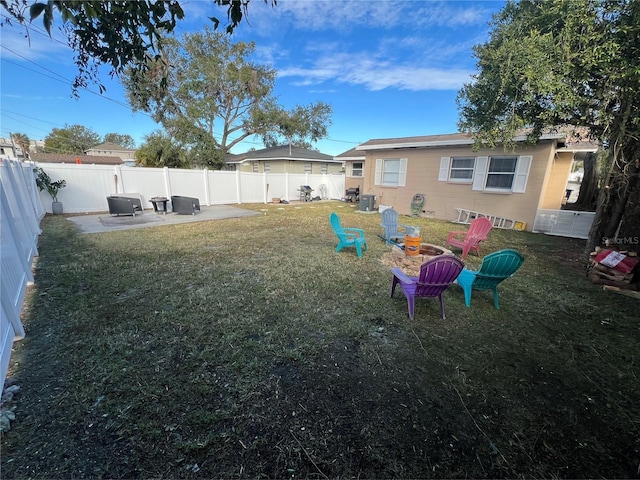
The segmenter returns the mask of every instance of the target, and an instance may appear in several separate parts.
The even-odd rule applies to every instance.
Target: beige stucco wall
[[[556,153],[556,155],[551,161],[550,167],[547,172],[548,176],[546,184],[541,199],[539,208],[546,209],[558,209],[564,199],[572,163],[574,157],[573,153],[567,152]]]
[[[415,194],[423,194],[426,198],[423,215],[434,218],[451,221],[458,218],[456,207],[527,223],[527,230],[531,229],[542,198],[548,197],[542,193],[544,188],[553,183],[555,193],[555,179],[547,178],[547,168],[552,164],[554,143],[545,142],[537,145],[519,149],[513,153],[496,150],[482,149],[474,153],[470,146],[414,149],[404,149],[368,151],[366,155],[364,182],[361,194],[376,194],[376,204],[390,205],[401,214],[411,214],[411,203]],[[532,155],[532,160],[525,193],[504,193],[473,191],[471,182],[465,184],[438,181],[440,162],[441,157],[511,155]],[[374,185],[376,158],[407,158],[406,186],[393,188]],[[555,203],[548,201],[545,208],[560,208],[562,198],[558,197]],[[566,182],[566,177],[563,173],[562,179]]]
[[[365,185],[365,180],[364,176],[360,177],[355,177],[349,176],[349,172],[351,172],[351,168],[350,164],[354,161],[345,161],[345,170],[346,174],[345,179],[345,190],[351,188],[355,188],[359,187],[362,190]],[[358,160],[357,163],[364,163],[363,160]],[[365,174],[366,170],[363,169],[363,175]]]

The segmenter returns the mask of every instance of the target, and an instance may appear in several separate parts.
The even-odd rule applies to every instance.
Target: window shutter
[[[407,158],[401,158],[400,161],[399,171],[398,186],[401,187],[405,186],[406,182],[407,164],[408,161]]]
[[[514,182],[512,190],[515,193],[523,193],[525,192],[530,168],[532,160],[532,156],[520,156],[518,160]]]
[[[485,178],[488,167],[489,157],[477,157],[474,172],[474,176],[473,181],[472,190],[479,191],[484,190]]]
[[[439,172],[438,181],[444,182],[448,181],[449,174],[450,158],[451,157],[441,157],[440,163],[440,167]]]
[[[382,167],[382,159],[376,159],[375,175],[374,184],[375,185],[381,185]]]

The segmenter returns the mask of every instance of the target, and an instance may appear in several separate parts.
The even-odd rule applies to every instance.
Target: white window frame
[[[259,163],[257,161],[253,161],[252,164],[252,172],[255,173],[259,173]]]
[[[525,192],[533,156],[519,156],[507,155],[497,156],[490,157],[482,156],[476,158],[472,190],[490,193],[523,193]],[[516,159],[513,172],[490,172],[491,162],[492,157],[493,159],[512,158]],[[511,186],[507,188],[488,187],[487,183],[490,175],[501,175],[499,174],[513,175]]]
[[[514,186],[517,169],[518,160],[518,156],[514,155],[497,155],[495,156],[490,156],[487,166],[484,189],[486,191],[511,192]],[[497,163],[504,160],[509,161],[513,161],[513,171],[492,171],[492,163]],[[498,183],[510,176],[510,184],[507,186],[488,186],[489,182],[491,178],[500,179]]]
[[[311,162],[305,162],[304,167],[304,173],[309,174],[313,173],[312,172],[312,166]]]
[[[360,178],[363,177],[364,167],[364,163],[365,162],[362,161],[358,162],[351,162],[350,165],[350,171],[349,176],[352,177],[356,177]],[[357,168],[356,165],[360,165]]]
[[[474,172],[475,168],[476,157],[470,156],[458,156],[454,157],[450,157],[449,168],[447,174],[447,178],[449,182],[458,183],[467,183],[471,184],[473,181]],[[455,166],[456,160],[472,160],[472,164],[471,167],[464,167],[464,168]],[[455,171],[469,171],[469,177],[467,178],[454,177],[452,174]]]
[[[384,187],[402,187],[406,185],[407,162],[407,158],[399,158],[380,158],[376,159],[376,168],[374,185],[378,185]]]
[[[321,163],[321,174],[327,174],[328,172],[328,164],[326,163]]]
[[[270,162],[264,162],[263,167],[264,165],[264,172],[266,173],[270,173],[271,171],[271,166]]]

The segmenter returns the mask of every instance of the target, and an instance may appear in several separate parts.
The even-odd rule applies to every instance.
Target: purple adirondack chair
[[[430,298],[439,297],[441,316],[445,320],[445,314],[442,294],[456,279],[464,267],[464,263],[455,256],[447,255],[442,255],[433,258],[422,264],[419,277],[409,277],[399,268],[391,269],[394,276],[391,291],[391,296],[393,296],[396,285],[400,284],[403,293],[407,299],[410,320],[414,318],[415,302],[415,297],[421,297]]]

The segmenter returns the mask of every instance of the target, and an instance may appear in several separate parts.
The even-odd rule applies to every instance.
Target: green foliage
[[[34,2],[29,5],[29,0],[3,0],[1,3],[7,13],[1,23],[12,24],[13,20],[25,26],[42,16],[42,25],[50,35],[56,13],[60,15],[62,22],[62,30],[67,36],[69,46],[76,52],[75,62],[79,72],[75,79],[73,86],[74,93],[91,83],[97,84],[102,92],[106,89],[98,80],[97,72],[100,65],[111,65],[112,74],[119,75],[127,66],[136,69],[146,69],[146,59],[156,57],[162,49],[162,36],[172,32],[179,21],[184,18],[184,11],[179,0],[110,1],[110,2],[62,0],[43,2]],[[232,33],[248,13],[248,1],[226,0],[213,0],[210,4],[226,8],[228,23],[226,29],[227,33]],[[221,23],[217,17],[209,17],[216,27]],[[277,2],[272,0],[272,6]]]
[[[36,184],[40,191],[46,190],[51,197],[53,202],[58,202],[57,197],[59,192],[62,188],[66,187],[66,181],[64,180],[53,181],[47,173],[40,167],[34,168],[34,172],[36,176]]]
[[[129,69],[122,78],[130,103],[134,109],[150,113],[154,120],[162,124],[169,134],[181,142],[198,150],[226,152],[251,135],[258,135],[274,143],[278,137],[286,137],[295,141],[316,140],[326,136],[332,107],[320,102],[308,107],[298,106],[289,113],[279,104],[273,94],[276,72],[272,67],[260,65],[249,60],[256,46],[252,43],[232,43],[226,35],[208,28],[200,32],[183,35],[180,40],[166,40],[162,58],[150,59],[145,72]]]
[[[187,152],[172,138],[160,131],[157,131],[150,134],[145,137],[145,143],[137,150],[136,155],[137,163],[147,167],[162,167],[187,168],[191,166],[187,156]]]
[[[76,154],[82,154],[87,150],[101,142],[101,136],[95,132],[81,125],[75,125],[69,126],[67,125],[63,128],[55,128],[49,133],[45,139],[45,145],[44,152],[49,153]]]
[[[266,147],[276,146],[282,144],[284,139],[290,144],[306,148],[310,148],[311,144],[327,136],[328,132],[328,128],[331,124],[332,107],[328,104],[320,101],[307,107],[297,105],[291,112],[280,108],[274,115],[275,123],[272,130],[266,132],[261,136]]]
[[[113,143],[123,147],[132,149],[135,148],[135,141],[132,136],[128,134],[108,133],[103,137],[103,143]]]
[[[464,85],[458,96],[460,115],[459,129],[472,133],[478,144],[513,146],[513,137],[527,127],[531,139],[536,140],[543,131],[568,126],[578,127],[573,132],[584,132],[610,149],[602,183],[607,187],[601,193],[588,248],[592,248],[601,237],[613,235],[620,223],[626,204],[638,183],[640,167],[635,164],[640,142],[640,2],[623,0],[587,0],[578,2],[563,0],[524,0],[517,3],[510,1],[501,12],[494,16],[490,40],[474,48],[479,70],[472,83]],[[628,224],[640,224],[640,216],[627,219]]]

